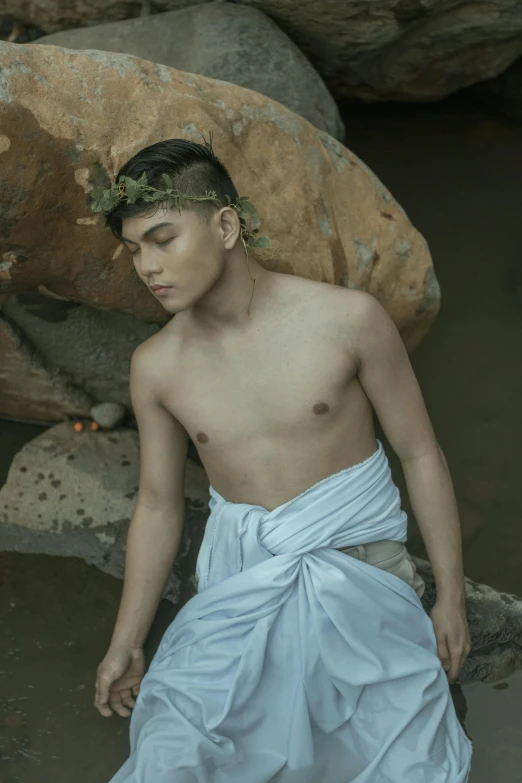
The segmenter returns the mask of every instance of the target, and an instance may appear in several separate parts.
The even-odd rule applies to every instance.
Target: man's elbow
[[[396,449],[396,452],[403,464],[410,463],[416,461],[437,458],[439,458],[447,470],[448,466],[444,454],[437,440],[433,439],[428,444],[424,442],[421,446],[418,442],[414,446],[410,443],[400,449]]]
[[[439,443],[437,442],[438,451],[446,470],[449,470],[448,464],[446,460],[445,456],[441,448]]]

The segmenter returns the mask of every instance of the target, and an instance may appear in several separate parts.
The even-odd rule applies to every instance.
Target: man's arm
[[[151,625],[179,547],[184,521],[184,479],[188,441],[188,434],[178,421],[162,406],[159,396],[161,365],[154,357],[154,349],[147,342],[136,348],[131,360],[130,383],[131,400],[138,425],[140,442],[140,480],[137,501],[127,536],[124,586],[118,615],[110,647],[142,648]]]
[[[446,460],[438,444],[415,376],[402,340],[391,318],[375,298],[366,293],[351,291],[349,316],[350,338],[361,384],[373,407],[388,440],[400,459],[405,477],[409,496],[432,566],[437,588],[437,602],[430,612],[436,638],[438,656],[450,682],[454,682],[471,648],[470,636],[466,618],[461,536],[456,500]]]
[[[456,500],[446,460],[439,446],[416,378],[403,342],[390,316],[373,296],[357,291],[357,301],[353,305],[350,326],[353,330],[355,353],[359,380],[373,407],[388,441],[400,459],[407,485],[409,497],[429,556],[436,582],[438,600],[463,603],[465,598],[460,527]]]

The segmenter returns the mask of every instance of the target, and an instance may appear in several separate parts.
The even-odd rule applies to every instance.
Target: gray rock
[[[129,54],[183,71],[202,75],[251,89],[281,103],[309,121],[312,125],[343,141],[344,127],[337,107],[322,79],[299,49],[278,27],[274,22],[258,10],[237,4],[223,3],[204,3],[183,10],[143,17],[86,28],[64,31],[40,38],[34,43],[73,49],[92,49]]]
[[[136,17],[159,11],[168,11],[199,3],[206,0],[109,0],[39,0],[0,0],[0,15],[6,15],[26,25],[35,25],[48,33],[78,27],[98,25],[106,22]]]
[[[471,91],[473,96],[477,98],[488,108],[518,122],[522,122],[522,57],[503,73],[495,78],[480,83],[474,86]]]
[[[70,423],[64,422],[50,428],[26,444],[16,455],[11,465],[6,482],[0,490],[0,550],[77,557],[118,578],[123,578],[124,573],[126,536],[135,505],[139,480],[139,438],[136,430],[124,427],[112,432],[86,430],[76,433]],[[208,512],[208,483],[205,470],[188,459],[185,475],[185,526],[178,558],[162,596],[175,603],[183,601],[191,574],[185,574],[187,563],[193,571]]]
[[[501,73],[522,54],[522,3],[517,0],[500,0],[487,4],[480,1],[452,2],[444,0],[330,0],[326,3],[321,0],[243,0],[244,4],[259,8],[276,22],[300,48],[317,69],[336,98],[358,98],[368,101],[431,101],[440,99],[468,86]]]
[[[4,308],[0,317],[0,412],[10,417],[46,421],[60,421],[67,416],[76,414],[86,415],[94,400],[86,391],[76,384],[68,373],[53,365],[40,353],[14,321],[6,314],[4,300]]]
[[[330,0],[242,0],[242,4],[254,7],[264,12],[295,42],[321,75],[337,98],[358,98],[369,101],[434,101],[483,80],[496,77],[522,55],[522,3],[517,0],[500,0],[487,4],[474,0],[458,3],[445,0]],[[205,4],[204,0],[103,0],[0,0],[0,14],[9,14],[27,24],[35,25],[48,33],[78,27],[83,27]]]
[[[114,402],[104,402],[96,405],[91,408],[89,413],[95,422],[105,429],[113,429],[121,425],[125,418],[126,412],[125,406]]]
[[[97,308],[71,301],[57,299],[39,291],[26,291],[15,295],[10,295],[4,303],[2,312],[11,319],[47,364],[70,377],[78,388],[86,390],[90,400],[89,406],[76,410],[69,408],[68,412],[86,416],[91,405],[104,401],[117,402],[131,408],[129,389],[129,370],[132,353],[138,345],[161,328],[155,324],[147,324],[129,314]],[[40,407],[45,409],[47,397],[51,396],[42,389],[39,395]],[[0,390],[0,410],[4,410],[3,394]],[[20,385],[24,382],[27,389],[27,378],[21,378]],[[54,420],[64,420],[62,414]],[[23,405],[23,396],[20,402],[20,410]]]

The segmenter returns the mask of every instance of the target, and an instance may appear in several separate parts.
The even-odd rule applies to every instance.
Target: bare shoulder
[[[307,312],[310,318],[321,316],[327,316],[330,323],[341,330],[348,329],[351,334],[358,327],[363,327],[373,318],[387,318],[386,311],[374,296],[363,291],[351,289],[325,282],[317,281],[288,274],[279,274],[278,286],[288,302],[295,301]]]
[[[386,356],[395,356],[397,361],[402,361],[404,357],[403,343],[396,326],[388,312],[372,294],[363,291],[293,276],[285,275],[289,279],[281,282],[284,291],[283,300],[289,302],[293,300],[297,303],[292,311],[292,325],[299,331],[306,331],[308,335],[313,334],[318,344],[323,346],[330,345],[340,350],[356,368],[360,368],[364,360],[381,360]]]
[[[139,345],[131,356],[130,389],[131,402],[138,426],[140,447],[140,478],[137,502],[153,509],[174,511],[178,520],[183,519],[184,503],[184,478],[188,441],[188,435],[182,424],[165,405],[165,391],[168,387],[168,368],[172,366],[172,357],[168,363],[166,336],[162,330]]]
[[[149,389],[155,391],[159,398],[166,383],[172,376],[172,370],[175,366],[180,343],[180,338],[170,321],[165,327],[138,345],[132,354],[130,380],[131,378],[131,386],[146,384]]]
[[[327,282],[318,281],[308,278],[286,273],[272,273],[277,279],[278,288],[290,295],[298,293],[304,295],[310,300],[314,300],[323,303],[348,302],[364,301],[367,298],[375,299],[374,297],[362,291],[347,288]]]

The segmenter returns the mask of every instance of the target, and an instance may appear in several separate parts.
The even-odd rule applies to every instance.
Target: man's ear
[[[220,210],[219,217],[219,223],[222,234],[222,239],[227,250],[233,249],[240,234],[241,230],[241,226],[238,214],[232,207],[225,207]]]

